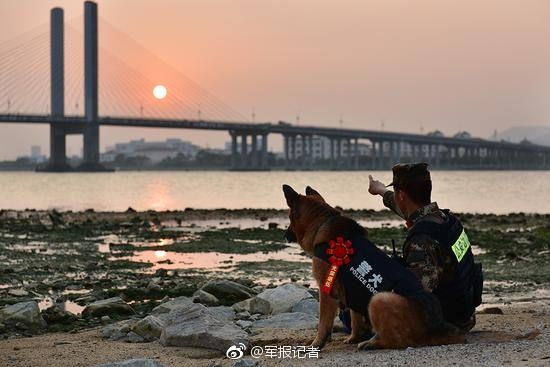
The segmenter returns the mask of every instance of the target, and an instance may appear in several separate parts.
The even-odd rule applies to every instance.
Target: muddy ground
[[[0,211],[0,306],[32,299],[39,301],[43,310],[54,302],[77,314],[90,302],[112,296],[121,296],[144,316],[165,297],[190,296],[207,280],[215,278],[232,279],[247,285],[267,287],[288,282],[312,286],[308,260],[296,245],[283,242],[284,228],[288,221],[286,211],[270,210],[191,210],[168,212],[136,212],[131,209],[122,213],[34,211]],[[479,314],[477,325],[469,336],[467,345],[424,348],[403,351],[355,353],[353,347],[340,344],[341,335],[321,353],[321,359],[301,360],[263,359],[264,365],[338,365],[359,364],[363,362],[418,365],[430,360],[432,365],[472,364],[489,365],[550,365],[550,265],[550,215],[532,215],[517,213],[508,215],[459,214],[474,247],[477,260],[483,263],[485,275],[484,303],[479,310],[496,307],[504,314]],[[94,319],[52,324],[40,332],[6,329],[0,330],[0,366],[38,366],[55,364],[62,366],[87,366],[139,356],[155,358],[169,366],[233,364],[209,352],[162,347],[156,342],[145,344],[128,344],[100,340],[98,330],[104,323],[117,321],[116,317],[109,321]],[[369,235],[376,244],[389,251],[392,239],[401,244],[406,232],[400,221],[388,211],[346,211],[369,229]],[[275,335],[269,340],[256,340],[257,345],[269,343],[303,345],[311,341],[311,331],[291,335]]]

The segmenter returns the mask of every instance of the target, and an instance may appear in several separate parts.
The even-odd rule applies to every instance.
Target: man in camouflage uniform
[[[369,174],[369,192],[373,195],[382,195],[384,205],[405,220],[409,233],[403,247],[403,259],[404,265],[417,275],[426,290],[432,292],[440,299],[445,318],[464,332],[469,331],[475,324],[475,308],[478,297],[480,303],[482,282],[481,265],[473,263],[473,255],[467,238],[459,221],[448,211],[441,210],[435,202],[431,202],[431,191],[432,187],[430,175],[425,162],[416,164],[399,164],[393,167],[393,181],[389,186],[394,186],[395,192],[391,191],[381,182],[374,179]],[[466,238],[467,246],[462,246],[464,250],[455,253],[458,234],[449,240],[444,237],[432,235],[437,231],[416,231],[415,228],[430,226],[434,228],[442,227],[452,218],[460,228],[462,234],[461,238]],[[468,303],[469,306],[457,311],[454,308],[457,303]],[[469,262],[466,271],[462,265]],[[448,242],[447,246],[439,242]]]

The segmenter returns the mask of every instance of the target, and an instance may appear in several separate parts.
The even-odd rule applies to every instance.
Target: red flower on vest
[[[350,256],[354,254],[354,250],[352,246],[352,242],[348,240],[344,241],[344,237],[337,237],[336,241],[332,240],[329,241],[329,245],[326,250],[326,254],[329,255],[328,261],[331,263],[331,267],[329,271],[321,289],[322,293],[330,294],[332,287],[340,266],[347,264],[351,261]]]

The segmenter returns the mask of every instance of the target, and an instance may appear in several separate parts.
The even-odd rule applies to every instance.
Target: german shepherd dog
[[[456,327],[444,322],[439,302],[435,296],[423,290],[415,275],[399,265],[405,271],[413,278],[408,280],[418,283],[422,297],[409,297],[398,294],[395,289],[367,294],[365,307],[355,309],[348,307],[349,289],[346,297],[346,282],[343,275],[337,273],[330,291],[320,293],[320,314],[317,335],[311,344],[315,347],[322,348],[331,338],[334,320],[340,305],[350,309],[351,319],[351,334],[344,343],[358,343],[358,349],[400,348],[458,343],[462,343],[466,340]],[[305,190],[306,195],[300,195],[288,185],[283,185],[283,190],[289,209],[290,224],[285,235],[288,242],[297,242],[308,256],[312,257],[312,268],[313,276],[320,288],[327,282],[332,264],[315,256],[317,247],[347,233],[357,232],[359,236],[366,239],[367,231],[355,221],[327,204],[320,194],[309,186]],[[390,257],[382,253],[372,243],[368,242],[353,246],[372,246],[382,260],[395,263]],[[375,334],[370,340],[362,341],[362,337],[369,329]],[[368,288],[361,288],[361,292],[369,292]]]

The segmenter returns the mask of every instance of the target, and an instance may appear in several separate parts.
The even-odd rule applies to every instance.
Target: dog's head
[[[308,230],[313,229],[329,217],[338,213],[338,211],[328,205],[320,194],[311,187],[307,186],[305,191],[306,195],[302,195],[297,192],[289,185],[283,185],[283,190],[289,209],[289,214],[290,224],[285,234],[287,241],[292,242],[298,242],[303,248],[303,240]]]

